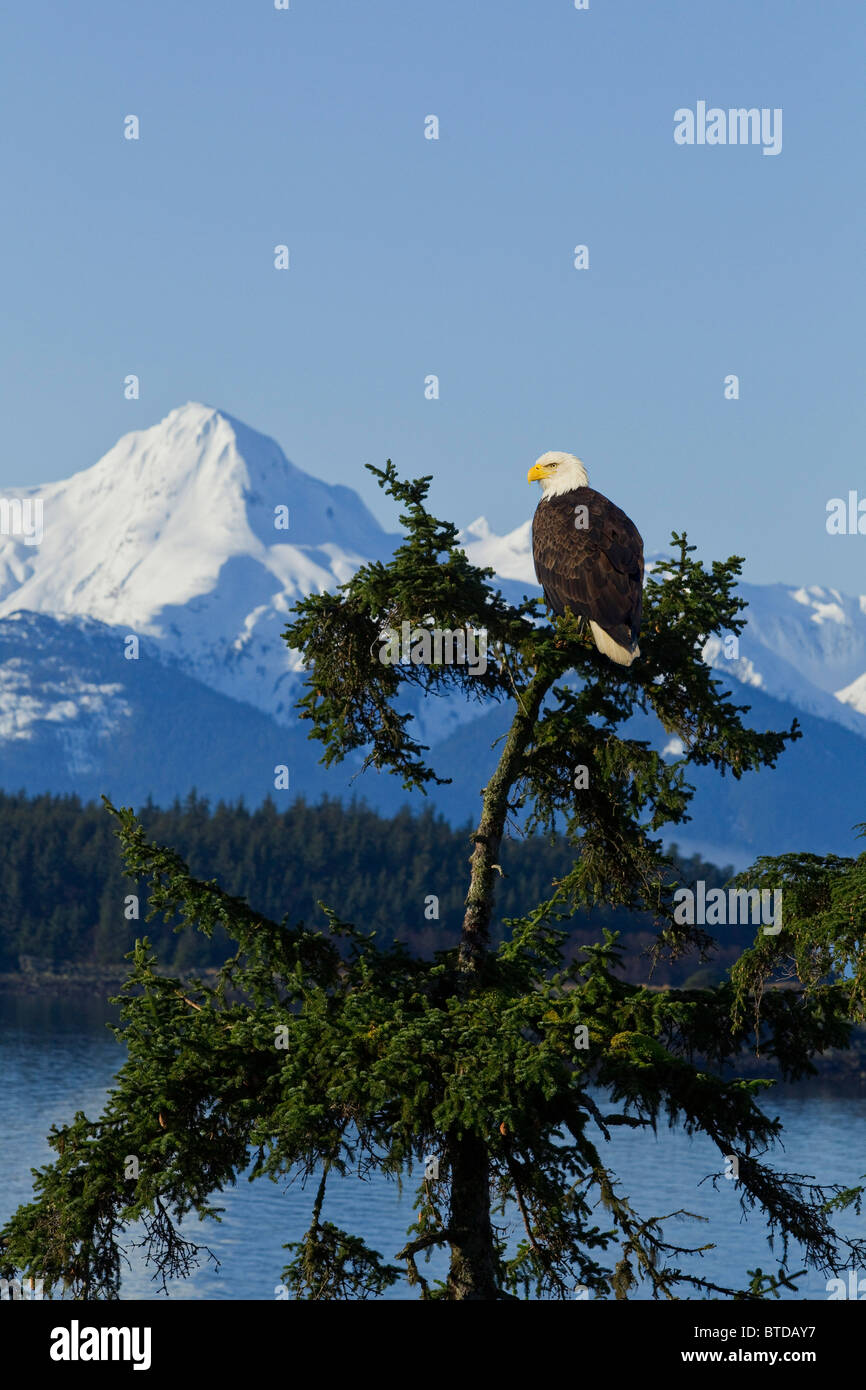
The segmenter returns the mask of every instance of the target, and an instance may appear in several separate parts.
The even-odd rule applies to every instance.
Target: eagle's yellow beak
[[[527,482],[537,481],[546,478],[549,474],[550,470],[547,466],[536,463],[529,471],[527,475]]]

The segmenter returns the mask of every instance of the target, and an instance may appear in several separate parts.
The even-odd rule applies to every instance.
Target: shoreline
[[[125,964],[120,966],[76,966],[53,970],[47,969],[0,972],[0,995],[10,997],[43,995],[47,997],[59,997],[75,993],[99,1000],[117,993],[129,976],[129,967]],[[186,975],[181,974],[177,976],[185,985],[195,978],[210,984],[215,983],[219,970],[213,967],[205,967]],[[173,977],[173,971],[157,969],[157,973]]]
[[[128,966],[78,965],[55,970],[45,968],[0,972],[0,998],[41,998],[51,1000],[73,997],[83,1001],[101,1002],[108,1008],[108,999],[119,992],[129,974]],[[777,1080],[772,1089],[764,1092],[764,1105],[771,1104],[773,1096],[785,1096],[826,1094],[856,1096],[866,1096],[866,1028],[861,1027],[854,1030],[851,1049],[844,1051],[834,1050],[815,1059],[817,1074],[794,1082]],[[772,1076],[775,1070],[773,1063],[747,1053],[742,1055],[736,1068],[726,1066],[721,1073],[724,1079],[747,1079]],[[217,967],[206,967],[186,975],[176,976],[187,985],[195,978],[213,986],[219,973]],[[173,975],[171,970],[159,970],[160,974]]]

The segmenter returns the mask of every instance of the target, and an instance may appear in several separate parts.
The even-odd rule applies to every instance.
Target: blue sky
[[[866,536],[827,536],[826,501],[854,489],[865,499],[864,435],[863,170],[865,9],[854,3],[591,0],[588,12],[566,0],[294,0],[286,13],[267,0],[142,0],[132,8],[111,0],[12,4],[0,22],[4,75],[2,256],[4,313],[1,486],[46,481],[91,465],[126,430],[148,426],[190,398],[219,406],[276,438],[298,466],[356,488],[386,525],[395,521],[362,464],[392,458],[405,474],[433,473],[433,507],[463,524],[483,512],[499,532],[521,523],[537,502],[525,471],[547,449],[578,452],[596,485],[634,516],[651,551],[684,527],[706,559],[741,552],[750,580],[826,584],[866,593]],[[775,158],[752,146],[680,147],[673,142],[674,111],[697,104],[783,108],[783,149]],[[273,269],[275,244],[290,246],[291,270]],[[123,378],[140,375],[141,399],[124,400]],[[573,246],[589,245],[590,269],[573,269]],[[139,116],[141,140],[123,139],[123,118]],[[724,400],[726,374],[740,376],[740,400]],[[439,375],[440,399],[424,399],[427,374]],[[440,119],[439,141],[423,138],[428,114]]]

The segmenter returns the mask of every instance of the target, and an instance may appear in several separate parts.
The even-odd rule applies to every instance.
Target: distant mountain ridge
[[[151,792],[157,800],[190,790],[257,803],[271,792],[277,763],[291,767],[291,794],[362,795],[380,810],[392,811],[406,798],[393,778],[370,775],[352,782],[361,760],[325,772],[294,711],[303,673],[281,637],[292,604],[309,592],[335,589],[366,561],[388,559],[399,539],[382,528],[351,488],[326,483],[294,466],[275,442],[214,407],[188,403],[151,428],[126,435],[97,463],[65,480],[36,487],[6,490],[5,497],[42,501],[45,534],[37,546],[21,535],[0,535],[0,785],[10,790],[76,790],[89,797],[103,790],[135,802]],[[804,779],[820,775],[819,743],[833,767],[862,771],[866,757],[866,600],[829,589],[741,585],[749,620],[734,661],[717,638],[708,642],[704,655],[742,703],[753,704],[756,716],[788,723],[795,713],[809,718],[810,756],[791,752],[750,791],[748,778],[729,791],[701,783],[692,825],[670,832],[682,845],[741,861],[800,825],[803,848],[817,799],[805,791]],[[497,724],[502,711],[481,715],[468,701],[420,699],[412,707],[420,737],[447,763],[456,749],[453,787],[443,790],[438,802],[453,821],[470,818],[477,809],[483,758],[465,766],[467,746]],[[460,534],[472,562],[493,567],[509,599],[535,591],[529,520],[500,537],[480,517]],[[844,830],[866,816],[846,770],[820,832],[842,851],[854,843]],[[761,824],[749,815],[749,795],[763,805]],[[648,726],[646,735],[668,750],[662,730]],[[139,656],[128,660],[128,637],[138,638]]]

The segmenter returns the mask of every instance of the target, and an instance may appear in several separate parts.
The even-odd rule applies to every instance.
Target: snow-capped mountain
[[[0,618],[19,610],[88,617],[154,640],[163,660],[170,660],[211,687],[288,721],[296,660],[280,637],[289,607],[301,596],[344,583],[364,559],[386,558],[394,544],[351,489],[322,482],[290,464],[277,444],[216,409],[192,403],[173,411],[157,426],[125,435],[98,463],[64,481],[5,494],[42,501],[43,540],[36,546],[20,535],[0,536]]]
[[[126,435],[97,463],[62,482],[6,492],[0,515],[0,786],[143,798],[150,790],[158,800],[190,789],[259,801],[272,790],[274,763],[291,764],[294,794],[359,793],[384,809],[400,804],[392,779],[368,777],[349,786],[357,764],[324,773],[294,714],[302,672],[281,636],[290,607],[302,594],[335,589],[364,561],[389,558],[397,539],[382,528],[352,489],[323,482],[292,464],[276,443],[219,410],[192,403],[173,411],[155,427]],[[784,727],[795,713],[809,718],[810,737],[784,756],[770,788],[763,774],[717,796],[708,786],[706,806],[680,841],[740,860],[792,846],[790,838],[813,814],[821,797],[811,787],[829,765],[836,769],[824,817],[829,848],[866,813],[858,798],[866,734],[866,600],[825,589],[742,585],[749,620],[735,655],[718,638],[708,642],[704,658],[743,690],[736,695],[772,727]],[[455,777],[439,803],[456,820],[474,814],[483,770],[467,749],[488,731],[496,738],[498,716],[459,699],[418,700],[413,709],[421,741],[434,745],[437,767]],[[460,534],[471,561],[493,567],[508,597],[536,592],[529,520],[500,537],[479,517]],[[41,540],[11,522],[34,515],[41,506]],[[139,659],[128,660],[128,636],[139,638]]]

